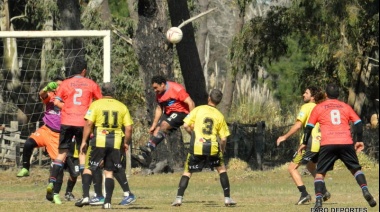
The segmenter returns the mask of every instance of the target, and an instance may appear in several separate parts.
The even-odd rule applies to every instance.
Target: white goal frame
[[[75,37],[103,37],[103,82],[110,82],[111,74],[110,75],[111,67],[111,30],[59,30],[57,31],[0,31],[0,38],[44,38]]]

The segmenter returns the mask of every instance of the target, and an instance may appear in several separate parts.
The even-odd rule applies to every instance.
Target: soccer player
[[[81,207],[90,203],[89,194],[90,185],[92,180],[92,172],[100,168],[101,163],[103,162],[105,178],[105,186],[106,194],[103,206],[104,209],[110,209],[114,186],[114,181],[113,177],[114,173],[120,171],[122,166],[121,162],[120,149],[122,142],[125,150],[128,150],[131,139],[133,122],[128,109],[127,106],[112,97],[115,92],[114,86],[110,83],[106,83],[102,85],[102,90],[103,98],[92,103],[85,116],[86,124],[84,127],[83,138],[80,150],[82,154],[87,151],[88,160],[86,160],[86,166],[82,175],[83,191],[83,198],[75,203],[76,206]],[[86,141],[94,127],[94,137],[90,141],[88,151]],[[122,128],[122,127],[124,127],[124,134]]]
[[[320,137],[321,139],[318,122],[316,126],[312,131],[312,135],[308,141],[307,149],[300,154],[299,155],[297,150],[293,158],[288,167],[288,170],[301,195],[296,205],[300,205],[305,203],[311,201],[311,197],[307,191],[300,174],[297,169],[301,165],[305,165],[311,174],[315,177],[316,162],[317,162],[320,145]],[[277,147],[300,129],[306,126],[308,120],[311,112],[316,105],[318,103],[324,100],[324,93],[322,93],[320,89],[314,86],[308,86],[303,95],[303,100],[305,104],[303,104],[297,116],[296,122],[286,134],[281,136],[277,140]],[[324,186],[323,196],[323,200],[326,201],[331,197],[330,193],[329,193]],[[301,136],[300,143],[302,143],[303,139]]]
[[[226,142],[227,138],[230,134],[228,127],[222,114],[216,107],[222,99],[222,92],[214,88],[210,93],[208,99],[208,104],[197,107],[189,113],[189,114],[184,120],[184,129],[191,135],[190,146],[190,151],[187,156],[185,164],[184,172],[180,180],[176,198],[174,202],[170,205],[175,206],[181,206],[184,193],[188,185],[192,173],[202,171],[205,164],[208,161],[211,167],[215,167],[219,174],[221,184],[224,194],[224,202],[226,206],[236,205],[236,202],[230,198],[230,186],[226,168],[224,164],[223,153],[225,152]],[[220,138],[220,142],[217,141],[218,137]]]
[[[23,154],[22,158],[23,164],[23,168],[18,172],[17,177],[24,177],[29,176],[30,163],[30,159],[34,148],[39,147],[45,147],[49,155],[52,160],[56,159],[58,152],[58,148],[59,136],[61,120],[61,112],[59,108],[54,105],[54,99],[56,94],[56,90],[63,81],[62,77],[56,76],[51,83],[50,81],[39,93],[39,96],[45,105],[45,110],[43,119],[44,125],[31,134],[29,138],[25,142],[23,149]]]
[[[182,85],[172,81],[168,81],[162,76],[155,76],[151,79],[152,87],[156,93],[156,100],[158,104],[155,110],[154,119],[149,131],[152,136],[147,144],[147,147],[140,147],[141,150],[149,154],[166,136],[170,130],[174,130],[183,125],[183,120],[187,115],[195,106],[193,101]]]
[[[137,200],[135,196],[130,190],[130,188],[125,174],[126,164],[126,151],[129,151],[125,149],[124,148],[124,144],[123,142],[120,148],[121,161],[122,167],[116,172],[114,172],[114,176],[122,188],[123,192],[123,198],[119,205],[129,205]],[[99,168],[94,171],[92,171],[93,183],[94,184],[95,196],[90,199],[90,205],[103,205],[104,203],[104,198],[102,190],[102,169]]]
[[[320,150],[317,164],[316,174],[314,182],[315,189],[316,201],[314,208],[322,208],[322,204],[324,181],[326,173],[333,167],[336,160],[340,159],[350,171],[361,188],[364,197],[371,207],[375,207],[377,204],[373,197],[368,190],[367,183],[364,173],[361,171],[361,167],[356,153],[361,151],[364,149],[363,136],[363,125],[361,119],[349,105],[337,99],[339,96],[339,87],[335,84],[327,84],[325,92],[328,99],[314,107],[304,131],[304,137],[303,142],[299,148],[299,152],[306,148],[308,140],[317,122],[319,121],[322,139],[321,139]],[[354,144],[350,129],[350,121],[354,126],[354,131],[356,140]]]
[[[67,185],[65,195],[65,199],[68,201],[74,201],[75,197],[72,192],[75,185],[77,181],[78,176],[80,175],[79,168],[79,149],[77,148],[76,141],[75,137],[73,137],[70,147],[70,149],[66,158],[64,168],[68,171],[70,175],[68,179],[67,180]]]
[[[56,98],[54,104],[60,108],[61,108],[61,123],[59,139],[59,153],[56,159],[54,160],[50,178],[50,182],[47,188],[47,194],[53,191],[54,193],[54,201],[60,205],[59,188],[55,184],[58,175],[62,169],[73,137],[75,136],[77,143],[78,150],[81,144],[83,135],[83,126],[85,125],[85,121],[83,118],[89,106],[94,99],[98,99],[102,98],[99,86],[91,79],[85,78],[87,70],[87,62],[83,59],[78,58],[73,61],[72,71],[75,75],[63,81],[56,94]],[[84,168],[85,156],[84,154],[79,154],[79,170],[81,174]]]

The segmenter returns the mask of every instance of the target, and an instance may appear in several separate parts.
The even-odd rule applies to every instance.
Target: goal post
[[[51,38],[74,37],[103,37],[103,82],[110,82],[111,74],[110,75],[111,65],[111,30],[60,30],[58,31],[0,31],[0,38]]]

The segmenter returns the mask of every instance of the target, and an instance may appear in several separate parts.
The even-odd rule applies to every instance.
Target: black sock
[[[106,192],[105,199],[104,203],[111,203],[112,196],[114,188],[114,179],[112,178],[106,178],[105,181],[105,190]]]
[[[92,172],[93,176],[93,179],[94,189],[97,197],[104,197],[104,196],[102,192],[102,188],[103,174],[101,169],[97,168],[96,170]]]
[[[220,174],[220,182],[224,193],[224,197],[230,197],[230,188],[229,179],[227,173],[228,172],[224,172]]]
[[[82,183],[83,195],[84,199],[85,197],[89,197],[90,184],[91,184],[92,179],[92,175],[90,174],[83,174],[82,177]]]
[[[187,176],[185,176],[183,175],[180,180],[179,185],[177,192],[177,196],[184,196],[184,193],[188,185],[189,181],[190,178]]]
[[[50,177],[49,182],[55,183],[60,172],[62,171],[63,167],[63,162],[61,160],[55,159],[52,164],[53,164],[52,168],[51,169],[51,173]]]
[[[298,190],[301,192],[301,196],[303,196],[303,197],[308,195],[308,193],[305,186],[303,185],[301,186],[297,186]]]
[[[37,144],[33,138],[28,138],[25,142],[25,143],[23,147],[22,165],[23,167],[24,168],[28,170],[30,169],[30,159],[32,154],[35,147],[37,147]]]
[[[358,170],[354,175],[355,178],[357,182],[362,189],[365,188],[367,188],[367,183],[364,173],[360,170]]]
[[[323,193],[324,181],[322,178],[315,178],[314,182],[315,190],[315,194],[316,198],[321,198],[323,197]]]
[[[122,188],[123,192],[130,192],[129,184],[128,183],[125,173],[125,169],[122,168],[120,169],[116,172],[114,172],[114,176],[115,178],[118,182]]]
[[[72,192],[77,180],[77,177],[69,177],[67,182],[66,193],[66,194],[70,192],[70,193]]]
[[[60,171],[58,175],[55,183],[54,184],[54,194],[59,194],[60,191],[62,187],[63,181],[64,173],[63,169],[60,169]]]

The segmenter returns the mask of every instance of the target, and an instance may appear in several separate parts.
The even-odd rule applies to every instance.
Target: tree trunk
[[[148,121],[147,125],[151,125],[155,107],[156,107],[155,94],[151,86],[151,79],[153,76],[158,74],[166,76],[169,80],[173,78],[173,46],[167,44],[165,36],[166,30],[168,29],[167,24],[168,20],[167,13],[167,6],[165,1],[156,1],[144,0],[138,2],[138,6],[137,10],[138,16],[138,21],[136,33],[137,36],[133,39],[133,45],[136,52],[140,68],[140,75],[145,86],[146,102],[147,111],[145,120]],[[176,130],[167,137],[157,148],[153,153],[151,159],[152,161],[149,166],[153,169],[158,162],[167,160],[168,166],[173,169],[182,166],[185,158],[181,130]],[[133,14],[133,10],[129,12]]]
[[[220,107],[221,112],[227,117],[228,117],[229,113],[230,112],[233,99],[233,95],[236,83],[236,74],[237,74],[233,69],[234,64],[232,59],[232,64],[230,63],[229,67],[227,70],[225,84],[223,91],[223,98]],[[240,10],[239,17],[239,18],[236,24],[236,32],[239,33],[242,31],[244,24],[244,19],[245,17],[244,10]]]
[[[44,38],[44,40],[41,53],[41,79],[40,86],[47,81],[47,72],[46,61],[46,57],[48,53],[52,48],[52,38]],[[49,18],[44,21],[43,30],[48,31],[53,31],[53,14],[50,12],[52,11],[48,11],[49,14],[46,16]],[[44,0],[45,5],[50,3],[53,0]]]
[[[194,29],[191,22],[183,27],[181,29],[183,33],[183,37],[181,42],[175,45],[176,47],[182,73],[187,92],[189,93],[194,102],[196,106],[208,103],[207,102],[207,96],[206,85],[202,67],[199,57],[198,52],[195,41],[194,33]],[[178,26],[184,21],[190,18],[190,16],[186,0],[168,0],[168,4],[171,21],[172,26]]]
[[[75,0],[58,0],[57,3],[60,15],[61,27],[62,30],[81,30],[82,26],[80,20],[81,15],[80,12],[80,8],[79,1]],[[63,43],[65,63],[65,76],[68,77],[75,75],[71,71],[71,64],[73,64],[74,59],[80,57],[84,59],[85,51],[84,53],[83,46],[84,46],[82,38],[65,37],[67,38],[63,38]]]
[[[206,86],[206,89],[208,89],[208,83],[209,85],[208,78],[208,74],[207,69],[208,71],[208,66],[209,54],[206,53],[209,52],[209,45],[206,45],[206,41],[208,40],[208,34],[207,19],[207,15],[202,17],[199,20],[200,24],[199,25],[199,29],[197,32],[197,47],[199,55],[201,66],[204,74]],[[201,0],[199,1],[200,13],[205,12],[208,10],[209,2],[208,0]]]

